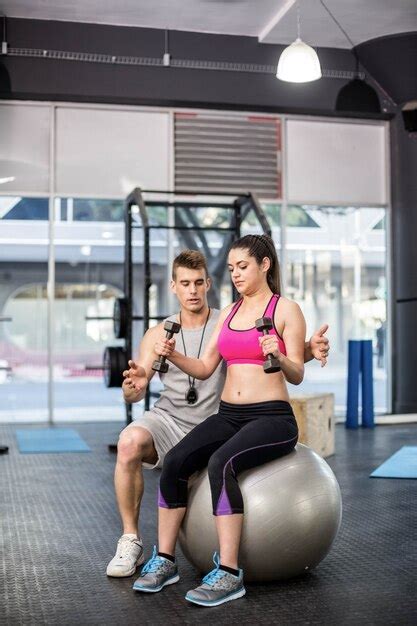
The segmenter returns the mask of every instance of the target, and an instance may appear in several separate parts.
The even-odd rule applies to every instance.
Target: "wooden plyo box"
[[[299,442],[305,444],[317,453],[324,458],[334,454],[335,450],[335,427],[334,404],[334,394],[330,393],[328,394],[316,394],[301,396],[294,396],[290,400],[299,429]]]

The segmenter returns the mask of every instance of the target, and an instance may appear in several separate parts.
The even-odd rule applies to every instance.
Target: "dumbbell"
[[[263,366],[265,373],[272,373],[280,371],[281,369],[278,359],[273,356],[272,354],[268,354],[264,363]],[[264,317],[256,320],[255,325],[258,331],[262,331],[263,335],[268,335],[270,330],[273,328],[272,318]]]
[[[180,331],[181,325],[178,323],[171,321],[166,321],[164,324],[164,329],[166,332],[166,339],[171,339],[173,335]],[[158,359],[153,362],[152,368],[153,370],[161,373],[165,373],[168,371],[169,367],[168,363],[166,363],[166,357],[161,355],[160,355]]]

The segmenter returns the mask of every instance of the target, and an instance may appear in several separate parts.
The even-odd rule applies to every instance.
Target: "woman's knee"
[[[225,468],[227,464],[227,459],[225,459],[223,455],[217,451],[210,457],[208,464],[208,473],[210,481],[222,479]]]
[[[182,461],[179,454],[173,447],[165,456],[164,460],[160,479],[162,484],[167,480],[171,482],[177,480],[179,477]]]
[[[128,427],[123,430],[119,437],[118,446],[117,445],[118,454],[117,458],[118,462],[129,463],[140,461],[147,457],[151,454],[153,447],[153,440],[151,434],[146,429],[139,427],[134,428]]]

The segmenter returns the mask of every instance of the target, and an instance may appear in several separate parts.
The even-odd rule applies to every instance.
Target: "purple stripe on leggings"
[[[256,449],[260,448],[286,444],[291,442],[298,438],[298,433],[296,436],[286,441],[269,444],[264,444],[257,446],[252,447],[241,451],[232,456],[226,463],[223,470],[223,485],[221,495],[216,508],[216,515],[228,515],[232,514],[231,506],[226,491],[225,474],[228,463],[232,464],[232,461],[238,456],[246,452]]]
[[[158,506],[162,508],[169,508],[161,492],[160,487],[158,490]]]
[[[217,505],[216,511],[216,515],[229,515],[233,514],[232,508],[228,497],[226,492],[225,485],[223,485],[223,486],[220,498]]]

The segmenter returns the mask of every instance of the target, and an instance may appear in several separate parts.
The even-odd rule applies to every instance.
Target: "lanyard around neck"
[[[208,312],[203,328],[201,336],[197,355],[197,359],[199,358],[203,341],[206,328],[210,315],[211,310],[209,306]],[[180,328],[180,332],[184,351],[184,355],[187,356],[186,348],[184,338],[182,327],[181,312],[180,310],[179,315],[179,319],[181,327]],[[195,382],[195,378],[191,378],[188,374],[188,378],[190,387],[194,387]]]

